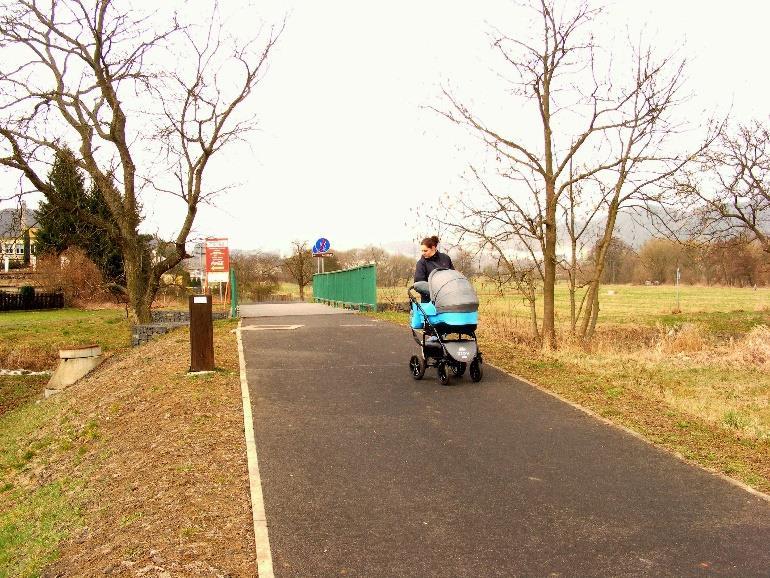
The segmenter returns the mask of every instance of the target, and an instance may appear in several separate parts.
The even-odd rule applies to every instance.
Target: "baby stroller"
[[[478,298],[472,284],[459,272],[447,269],[436,269],[429,274],[428,281],[415,282],[407,291],[411,304],[411,328],[414,339],[421,349],[421,355],[413,355],[408,363],[414,380],[422,380],[427,367],[436,367],[441,385],[449,385],[450,374],[460,378],[468,368],[471,381],[478,382],[482,379],[482,356],[478,348],[475,334],[478,318]]]

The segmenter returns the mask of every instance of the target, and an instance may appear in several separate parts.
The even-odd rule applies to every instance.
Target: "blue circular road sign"
[[[324,238],[319,238],[316,242],[313,248],[313,253],[324,253],[329,251],[330,247],[330,243],[328,239]]]

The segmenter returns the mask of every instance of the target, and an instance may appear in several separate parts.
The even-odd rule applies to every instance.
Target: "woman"
[[[438,268],[447,269],[454,269],[453,263],[449,255],[440,252],[436,249],[439,242],[438,236],[426,237],[421,242],[421,248],[422,256],[417,263],[414,278],[414,282],[427,281],[429,276],[432,271]]]

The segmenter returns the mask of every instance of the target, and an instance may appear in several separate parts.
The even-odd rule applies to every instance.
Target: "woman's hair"
[[[432,237],[427,237],[425,238],[421,241],[421,245],[423,245],[429,248],[436,248],[439,242],[439,238],[436,236],[430,236]]]

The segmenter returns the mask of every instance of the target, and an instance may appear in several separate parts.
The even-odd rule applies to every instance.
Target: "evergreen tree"
[[[122,253],[119,244],[110,236],[108,232],[88,223],[85,227],[88,233],[87,237],[80,240],[84,249],[91,259],[99,267],[105,279],[125,287],[125,276]],[[111,219],[111,213],[98,186],[94,183],[89,190],[86,200],[86,204],[88,211],[107,220]]]
[[[75,241],[81,236],[82,224],[75,218],[73,212],[63,211],[47,201],[42,201],[37,210],[37,218],[38,230],[36,236],[36,246],[38,254],[49,253],[60,254],[70,246],[80,244]],[[74,156],[71,150],[66,148],[56,154],[53,165],[48,176],[48,182],[60,195],[79,207],[83,207],[86,201],[85,180],[83,175],[76,165]]]
[[[59,254],[68,248],[74,246],[81,248],[100,270],[105,280],[121,285],[125,285],[125,277],[122,254],[119,246],[106,231],[77,218],[75,212],[63,211],[57,208],[49,202],[42,202],[37,209],[38,229],[36,240],[38,254],[49,253]],[[112,218],[100,189],[94,183],[86,192],[84,176],[77,166],[73,152],[66,149],[57,153],[51,170],[48,176],[49,184],[62,196],[79,208],[106,219]]]

